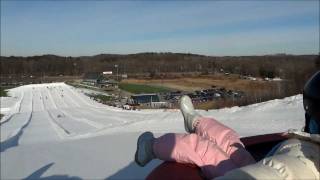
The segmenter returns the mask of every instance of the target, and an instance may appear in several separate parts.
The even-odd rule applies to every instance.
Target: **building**
[[[86,73],[83,78],[83,82],[84,84],[93,85],[97,85],[101,83],[104,79],[103,75],[101,73],[97,72],[88,72],[90,73]]]
[[[87,85],[96,86],[101,88],[105,88],[109,90],[111,90],[115,88],[118,88],[118,82],[105,76],[104,73],[94,72],[89,72],[91,73],[87,73],[84,75],[82,83]]]
[[[106,75],[112,75],[114,73],[111,71],[105,71],[101,74]]]
[[[141,105],[142,107],[149,108],[157,108],[155,109],[164,108],[171,108],[172,106],[172,104],[168,102],[161,102],[159,96],[156,94],[141,94],[137,95],[134,95],[130,97],[132,98],[128,100],[129,104],[131,104],[131,108],[132,106]]]
[[[100,88],[118,88],[118,84],[119,84],[118,82],[112,79],[104,79],[100,81],[98,85]]]
[[[159,96],[156,94],[141,94],[137,95],[132,95],[131,98],[132,99],[134,104],[145,104],[153,102],[160,102]]]
[[[172,107],[171,103],[167,102],[149,102],[151,103],[147,103],[146,105],[151,108],[157,108],[155,109],[166,108],[171,108]]]

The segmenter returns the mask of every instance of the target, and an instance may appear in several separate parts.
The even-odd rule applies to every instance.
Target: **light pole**
[[[121,105],[121,98],[122,100],[121,95],[121,91],[119,87],[119,85],[118,87],[119,83],[118,76],[118,65],[116,64],[115,63],[114,67],[117,68],[117,82],[118,84],[117,84],[118,96],[118,100]]]
[[[118,80],[118,65],[116,63],[115,67],[117,70],[117,82]]]

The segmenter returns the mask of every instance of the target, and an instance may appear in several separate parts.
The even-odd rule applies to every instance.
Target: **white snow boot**
[[[155,138],[151,132],[145,132],[139,136],[137,143],[137,149],[135,155],[135,161],[138,165],[142,167],[144,166],[153,159],[155,158],[154,154],[153,153],[153,142]]]
[[[193,105],[190,97],[185,95],[186,96],[182,96],[180,100],[180,109],[183,115],[184,119],[185,130],[190,133],[196,132],[195,131],[195,129],[193,125],[194,122],[197,118],[202,117],[197,113],[195,112],[194,107]]]

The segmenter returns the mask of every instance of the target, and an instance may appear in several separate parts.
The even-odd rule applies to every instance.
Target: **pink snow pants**
[[[255,163],[255,161],[248,151],[246,151],[236,132],[220,123],[214,119],[201,117],[195,133],[191,134],[179,134],[169,133],[155,139],[153,146],[153,152],[157,158],[166,161],[173,161],[181,163],[185,163],[194,164],[201,168],[202,172],[205,177],[210,179],[224,175],[227,171],[250,164]]]

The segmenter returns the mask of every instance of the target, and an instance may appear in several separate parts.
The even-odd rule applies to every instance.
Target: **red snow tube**
[[[169,180],[188,179],[199,180],[203,179],[201,176],[200,168],[194,165],[188,164],[182,164],[174,162],[164,162],[157,167],[147,176],[146,180],[156,180],[171,179]],[[263,159],[268,152],[277,144],[282,141],[288,139],[283,133],[276,133],[272,134],[268,134],[241,138],[241,141],[245,144],[246,148],[252,155],[256,161]]]

